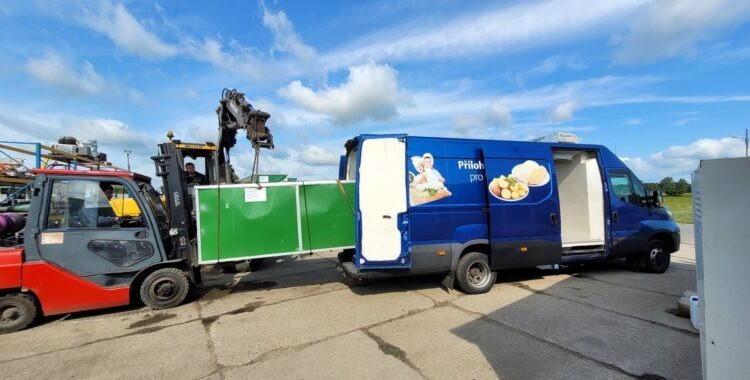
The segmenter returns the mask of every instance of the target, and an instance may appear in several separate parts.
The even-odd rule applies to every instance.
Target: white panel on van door
[[[361,215],[361,257],[368,261],[390,261],[395,260],[401,255],[401,234],[398,228],[398,214],[407,211],[406,170],[406,143],[395,138],[377,138],[363,141],[359,167],[358,194],[359,198],[358,202]]]

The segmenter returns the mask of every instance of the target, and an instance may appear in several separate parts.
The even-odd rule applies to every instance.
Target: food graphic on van
[[[511,174],[513,178],[531,187],[536,187],[545,185],[549,182],[550,178],[549,172],[545,166],[539,165],[536,161],[528,160],[520,164],[515,166],[512,170]]]
[[[411,161],[418,174],[410,173],[410,204],[414,206],[439,200],[452,195],[445,185],[445,180],[438,170],[434,169],[434,158],[430,153],[426,153],[421,156],[412,156]]]
[[[515,178],[513,175],[507,176],[502,175],[499,177],[495,178],[490,182],[489,189],[490,193],[497,198],[504,201],[519,201],[527,197],[529,192],[529,187],[524,183]]]

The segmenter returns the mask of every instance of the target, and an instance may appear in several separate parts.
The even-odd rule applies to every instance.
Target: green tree
[[[675,190],[678,194],[677,195],[685,193],[690,193],[691,191],[691,184],[688,182],[683,178],[681,178],[675,185]]]
[[[650,194],[654,191],[662,191],[661,187],[659,183],[652,182],[648,182],[644,184],[644,185],[648,193],[649,194]]]
[[[672,177],[664,177],[659,183],[662,192],[668,195],[675,195],[676,189],[676,185]]]

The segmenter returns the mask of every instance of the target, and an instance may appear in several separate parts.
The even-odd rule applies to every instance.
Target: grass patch
[[[669,208],[676,222],[681,223],[693,223],[693,210],[692,193],[686,193],[678,196],[670,196],[664,195],[663,197],[665,205]]]

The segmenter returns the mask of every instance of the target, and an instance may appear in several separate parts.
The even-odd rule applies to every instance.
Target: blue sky
[[[133,168],[152,174],[151,156],[168,129],[184,140],[214,140],[217,126],[214,110],[225,86],[245,92],[253,105],[272,114],[269,121],[278,149],[262,153],[261,172],[283,172],[304,179],[334,179],[345,140],[360,133],[403,132],[420,135],[523,140],[560,130],[576,133],[583,142],[604,144],[617,153],[643,180],[657,180],[665,176],[688,177],[700,159],[744,155],[744,143],[736,138],[750,125],[750,2],[726,0],[682,1],[475,1],[274,2],[270,1],[185,2],[181,1],[138,2],[82,1],[73,5],[55,1],[4,2],[0,7],[0,125],[1,139],[52,142],[64,134],[96,139],[114,163],[125,167],[124,149],[134,150]],[[247,173],[253,161],[248,143],[241,140],[232,158],[241,174]]]

